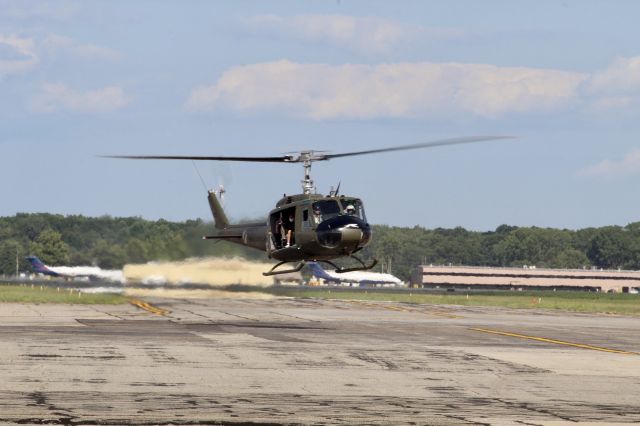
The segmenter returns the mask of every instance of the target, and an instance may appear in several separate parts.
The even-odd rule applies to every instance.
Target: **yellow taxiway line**
[[[157,315],[161,315],[163,316],[169,313],[170,311],[156,307],[144,301],[136,299],[130,301],[131,304],[149,312]]]
[[[543,342],[574,347],[591,350],[626,355],[640,355],[640,353],[615,349],[596,346],[565,341],[542,337],[532,336],[496,330],[481,328],[469,328],[470,330],[499,335]]]

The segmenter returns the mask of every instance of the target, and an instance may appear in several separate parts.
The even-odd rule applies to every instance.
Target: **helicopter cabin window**
[[[313,203],[312,208],[314,221],[317,225],[323,221],[339,215],[341,211],[339,204],[334,200],[321,200]]]
[[[291,246],[295,244],[295,207],[285,209],[273,213],[270,217],[270,227],[272,235],[273,243],[276,249],[279,249]]]
[[[304,209],[302,213],[303,227],[308,229],[309,227],[310,229],[311,225],[309,221],[309,211],[308,209]]]
[[[341,199],[342,209],[343,214],[356,216],[366,222],[366,217],[363,205],[361,200],[359,199],[343,198],[345,199]]]

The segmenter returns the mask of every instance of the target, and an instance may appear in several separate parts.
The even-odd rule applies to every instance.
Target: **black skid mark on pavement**
[[[34,402],[26,405],[31,406],[45,407],[49,411],[51,415],[58,416],[58,418],[40,419],[27,419],[15,421],[15,423],[22,424],[50,424],[73,425],[73,416],[65,412],[66,410],[49,403],[45,394],[41,392],[33,392],[27,395],[27,397]]]

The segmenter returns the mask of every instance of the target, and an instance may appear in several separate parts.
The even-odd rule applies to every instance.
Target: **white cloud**
[[[429,28],[421,26],[401,23],[391,20],[373,17],[356,17],[344,15],[302,15],[287,17],[271,15],[261,15],[251,17],[245,20],[245,25],[249,30],[257,35],[317,42],[325,42],[344,49],[371,54],[386,53],[401,44],[420,39],[428,41],[438,39],[458,37],[462,35],[462,30],[442,28]]]
[[[610,177],[635,174],[640,173],[640,149],[634,149],[626,155],[623,159],[618,161],[604,160],[596,164],[583,169],[577,173],[578,175],[584,177]]]
[[[65,111],[83,113],[108,113],[123,108],[130,102],[130,98],[127,96],[122,88],[117,86],[110,86],[99,89],[81,92],[70,88],[63,84],[45,84],[42,88],[42,92],[31,100],[30,108],[33,112],[44,113],[52,113]]]
[[[598,114],[604,112],[615,110],[626,110],[632,109],[633,105],[635,101],[634,97],[630,96],[621,95],[617,96],[613,96],[595,97],[588,106],[588,111]]]
[[[214,85],[196,88],[187,101],[187,107],[195,111],[226,109],[239,112],[249,112],[259,110],[284,110],[293,115],[316,119],[398,117],[436,117],[462,113],[484,117],[493,117],[513,112],[527,112],[546,111],[566,106],[576,98],[578,87],[588,77],[584,74],[554,70],[516,67],[501,67],[483,64],[435,63],[401,63],[374,65],[354,65],[300,64],[281,59],[281,61],[234,67],[226,71]]]
[[[64,54],[84,59],[92,59],[115,60],[121,58],[121,53],[115,50],[91,44],[81,43],[69,37],[54,34],[38,39],[21,37],[13,35],[6,35],[0,34],[0,76],[25,72],[31,70],[48,57]]]
[[[608,67],[600,71],[593,74],[586,85],[588,92],[594,94],[608,93],[623,94],[640,91],[640,56],[625,58],[618,58]]]
[[[0,34],[0,75],[12,74],[24,72],[33,68],[38,62],[38,58],[35,52],[35,44],[33,39]]]
[[[50,34],[41,42],[39,47],[43,52],[54,55],[60,53],[66,53],[80,58],[91,59],[98,59],[115,60],[121,58],[121,53],[113,49],[108,48],[92,44],[85,43],[81,43],[69,37],[55,34]]]

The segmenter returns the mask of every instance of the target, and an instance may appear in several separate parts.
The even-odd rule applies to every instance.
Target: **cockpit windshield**
[[[350,215],[358,217],[366,222],[366,217],[361,199],[349,198],[345,198],[340,200],[342,205],[342,214]]]
[[[366,222],[366,218],[362,202],[361,200],[354,198],[341,198],[339,203],[337,200],[323,200],[317,201],[312,204],[312,209],[314,222],[318,224],[328,219],[341,215],[350,215],[358,217]]]
[[[325,220],[338,216],[341,212],[341,208],[336,200],[322,200],[313,203],[312,208],[313,215],[314,221],[318,224]]]

